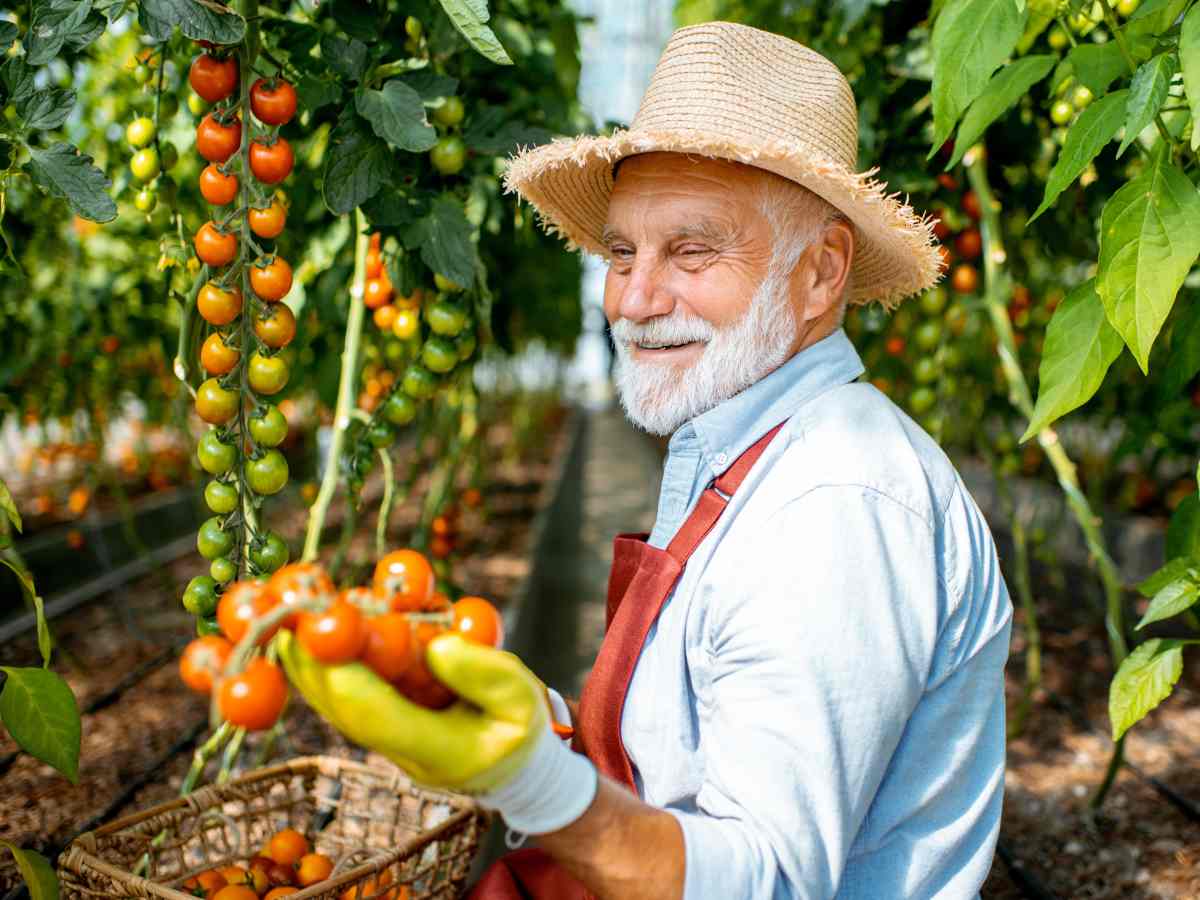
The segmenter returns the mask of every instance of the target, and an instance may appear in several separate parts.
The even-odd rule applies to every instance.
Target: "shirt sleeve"
[[[900,742],[931,678],[940,638],[957,641],[961,633],[946,627],[954,603],[939,572],[939,548],[929,524],[916,513],[884,495],[854,486],[820,488],[780,509],[749,547],[734,548],[732,566],[713,580],[709,634],[712,669],[708,710],[701,710],[701,742],[706,774],[693,810],[670,809],[682,826],[686,852],[685,899],[720,897],[730,900],[828,899],[837,895],[849,856]],[[994,695],[994,678],[981,687]]]

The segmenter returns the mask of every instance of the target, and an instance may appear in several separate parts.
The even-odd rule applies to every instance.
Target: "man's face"
[[[617,347],[617,386],[623,406],[634,423],[652,433],[665,434],[750,386],[784,362],[794,349],[797,329],[786,274],[770,272],[773,246],[771,228],[759,205],[758,179],[766,176],[749,166],[670,153],[655,153],[628,158],[620,167],[609,207],[605,238],[610,257],[603,304]]]

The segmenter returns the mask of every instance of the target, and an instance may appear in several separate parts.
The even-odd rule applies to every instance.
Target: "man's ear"
[[[817,239],[804,251],[792,275],[794,288],[803,300],[802,318],[809,321],[818,319],[826,314],[840,302],[847,284],[856,246],[855,233],[852,225],[843,217],[839,216],[826,225]]]

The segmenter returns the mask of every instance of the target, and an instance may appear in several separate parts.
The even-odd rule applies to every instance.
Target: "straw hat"
[[[504,182],[536,207],[546,230],[563,236],[571,247],[606,255],[601,239],[617,161],[633,155],[658,151],[679,152],[736,161],[765,169],[801,184],[841,210],[856,226],[858,240],[848,301],[854,304],[877,300],[890,308],[907,296],[928,288],[939,280],[941,264],[930,223],[872,178],[876,170],[857,174],[857,112],[853,94],[843,74],[825,57],[788,38],[739,24],[714,22],[675,30],[664,50],[631,128],[606,136],[566,137],[520,153],[509,162]]]

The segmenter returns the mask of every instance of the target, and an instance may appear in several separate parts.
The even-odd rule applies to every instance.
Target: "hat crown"
[[[855,170],[857,161],[857,112],[853,94],[843,74],[828,59],[794,40],[748,26],[724,22],[713,22],[677,29],[667,43],[631,127],[633,131],[699,131],[737,143],[781,142],[804,145],[815,155]]]

